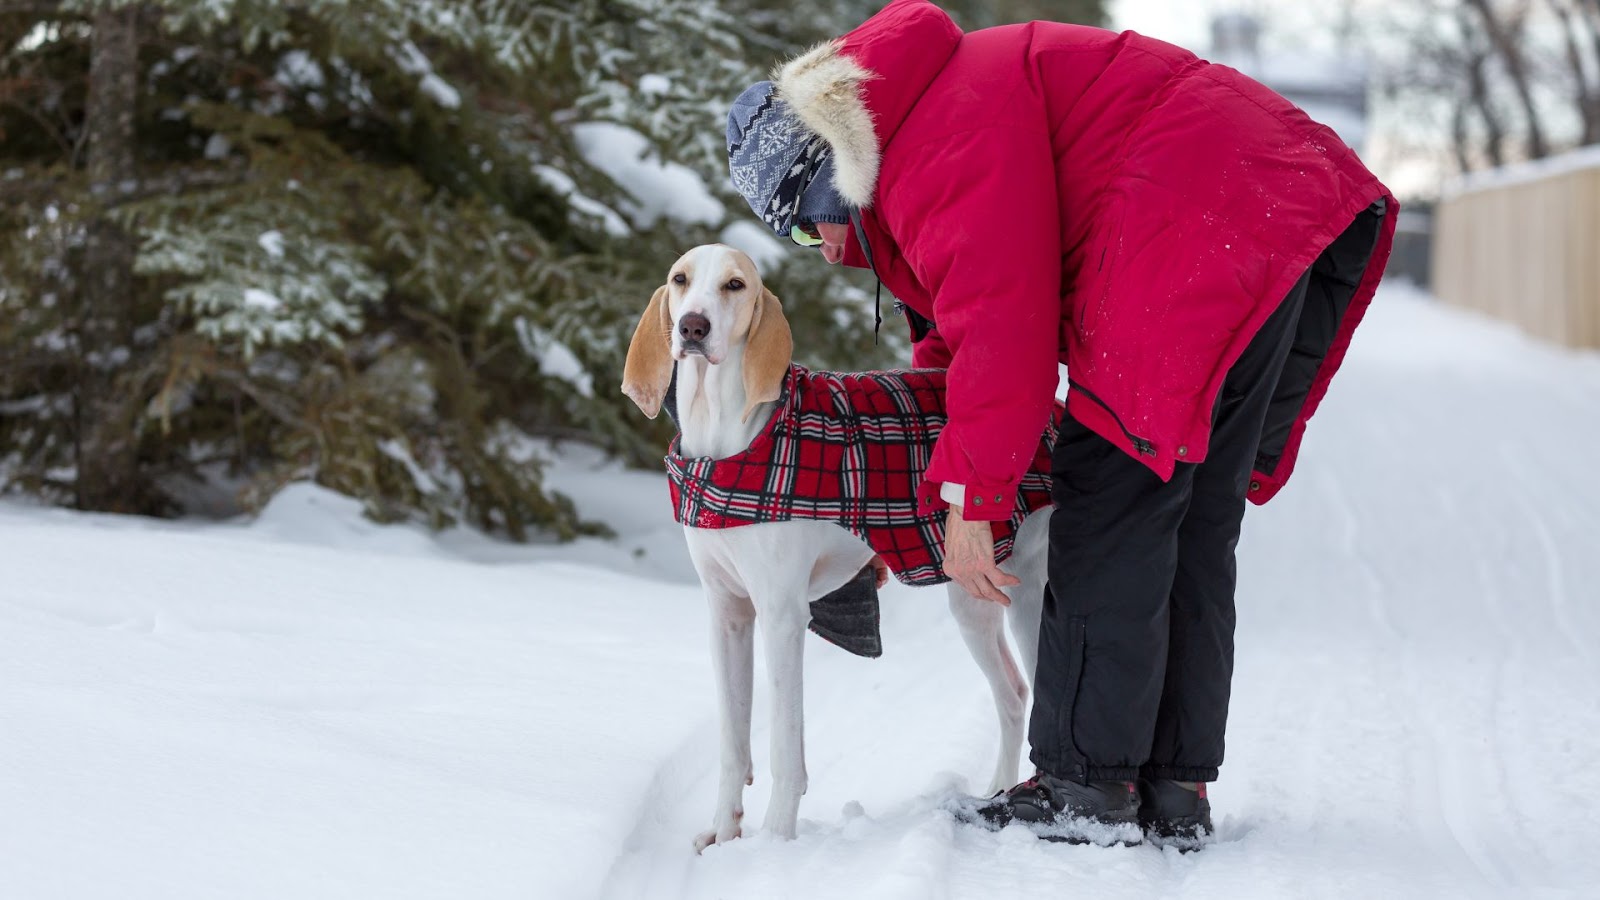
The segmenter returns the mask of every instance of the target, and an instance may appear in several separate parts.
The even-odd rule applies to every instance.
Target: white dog
[[[721,753],[719,789],[712,828],[696,837],[696,850],[741,836],[743,788],[753,783],[750,742],[754,624],[760,620],[773,697],[771,758],[773,785],[764,831],[786,838],[795,837],[799,802],[807,787],[803,737],[803,642],[813,601],[844,585],[875,559],[873,549],[851,532],[829,521],[785,521],[719,529],[685,527],[686,542],[710,603],[714,661],[720,705]],[[758,269],[746,254],[721,244],[692,249],[675,262],[641,318],[628,353],[622,390],[652,419],[660,412],[677,361],[676,397],[682,456],[721,459],[745,451],[770,419],[789,371],[794,345],[779,299],[763,286]],[[973,597],[952,582],[947,587],[950,607],[969,649],[989,683],[1000,720],[1000,748],[989,789],[991,793],[1015,785],[1045,584],[1048,515],[1034,513],[1021,525],[1007,569],[1022,582],[1009,590],[1011,627],[1024,663],[1019,671],[1004,632],[1005,607]]]

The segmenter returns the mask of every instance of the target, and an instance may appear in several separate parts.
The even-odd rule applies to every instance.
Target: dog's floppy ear
[[[764,288],[756,302],[747,336],[743,375],[747,403],[740,420],[746,422],[758,404],[778,400],[792,360],[793,346],[791,330],[778,299],[771,291]]]
[[[654,293],[636,328],[626,359],[622,387],[622,392],[635,402],[648,418],[653,419],[658,416],[671,380],[673,365],[670,350],[671,321],[667,285],[662,285]]]

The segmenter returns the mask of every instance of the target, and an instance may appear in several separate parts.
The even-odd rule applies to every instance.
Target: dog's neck
[[[740,344],[730,348],[728,357],[720,364],[712,366],[703,356],[692,355],[678,364],[676,396],[680,430],[682,435],[681,452],[684,457],[708,457],[720,459],[735,455],[747,449],[769,419],[775,403],[762,403],[753,410],[747,420],[741,421],[747,398],[743,378],[745,347]]]

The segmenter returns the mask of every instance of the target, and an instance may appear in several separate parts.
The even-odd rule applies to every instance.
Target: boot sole
[[[1110,819],[1076,819],[1047,823],[1035,823],[1018,820],[1038,837],[1044,840],[1072,845],[1117,846],[1137,846],[1144,842],[1144,835],[1132,815],[1125,818]]]
[[[1124,838],[1106,843],[1079,836],[1070,836],[1047,834],[1039,834],[1038,837],[1042,840],[1074,846],[1090,846],[1111,847],[1115,846],[1128,847],[1137,847],[1145,842],[1140,838]],[[1187,849],[1181,852],[1189,852]]]
[[[1213,839],[1214,831],[1208,817],[1194,816],[1155,820],[1140,820],[1140,826],[1145,838],[1155,847],[1173,847],[1184,853],[1194,852],[1201,849]]]
[[[992,818],[985,815],[982,808],[973,803],[948,803],[944,806],[958,822],[979,827],[995,833],[1016,822],[1042,840],[1073,845],[1120,846],[1138,846],[1144,842],[1145,836],[1134,812],[1109,819],[1072,819],[1056,822],[1035,822],[1022,817],[1009,814]]]

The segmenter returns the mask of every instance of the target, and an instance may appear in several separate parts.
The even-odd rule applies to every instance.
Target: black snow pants
[[[1222,761],[1233,665],[1235,557],[1248,486],[1267,415],[1297,331],[1310,276],[1309,270],[1260,330],[1227,375],[1213,413],[1214,425],[1205,462],[1179,465],[1168,482],[1069,416],[1063,422],[1054,453],[1048,589],[1044,600],[1029,738],[1035,766],[1057,777],[1081,782],[1143,778],[1214,781]]]

